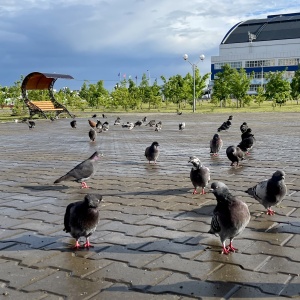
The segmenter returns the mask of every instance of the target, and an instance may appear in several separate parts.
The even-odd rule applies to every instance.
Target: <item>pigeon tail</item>
[[[59,183],[63,181],[73,180],[74,178],[74,177],[67,174],[65,175],[64,175],[56,180],[55,179],[54,184]]]

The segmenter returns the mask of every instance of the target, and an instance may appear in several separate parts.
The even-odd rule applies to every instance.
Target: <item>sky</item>
[[[169,78],[178,74],[184,76],[192,71],[191,65],[183,59],[183,54],[188,54],[190,62],[198,66],[202,75],[210,72],[211,56],[219,55],[219,45],[224,36],[232,26],[239,22],[250,19],[265,18],[269,15],[300,12],[300,0],[257,1],[253,0],[212,0],[208,1],[200,0],[179,1],[171,0],[44,0],[0,0],[0,86],[10,86],[31,72],[59,73],[74,76],[73,80],[58,79],[54,86],[55,90],[66,86],[72,90],[81,88],[84,82],[93,84],[103,79],[105,89],[112,90],[119,80],[132,78],[138,85],[144,73],[152,85],[155,80],[162,85],[161,76]],[[206,56],[202,62],[199,58],[202,53]]]

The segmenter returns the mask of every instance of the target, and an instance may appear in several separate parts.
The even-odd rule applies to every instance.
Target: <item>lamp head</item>
[[[188,60],[188,55],[186,54],[184,54],[183,57],[184,60]]]

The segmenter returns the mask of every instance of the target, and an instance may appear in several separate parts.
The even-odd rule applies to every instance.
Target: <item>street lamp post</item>
[[[184,54],[183,56],[184,60],[188,62],[192,67],[193,73],[193,112],[197,111],[196,110],[196,92],[195,75],[195,70],[197,66],[197,65],[199,62],[204,60],[205,58],[205,56],[203,54],[199,56],[200,59],[201,60],[196,63],[191,63],[188,59],[188,54]]]

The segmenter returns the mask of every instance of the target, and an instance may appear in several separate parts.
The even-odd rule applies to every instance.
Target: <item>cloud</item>
[[[201,64],[201,69],[206,73],[210,71],[210,56],[218,54],[218,48],[221,41],[229,29],[238,22],[252,18],[264,18],[270,14],[293,12],[300,12],[300,4],[296,1],[246,1],[238,0],[226,1],[212,0],[208,2],[203,0],[193,0],[186,2],[139,0],[109,0],[105,1],[93,0],[1,0],[0,5],[0,85],[12,84],[22,76],[33,71],[57,72],[70,74],[79,79],[72,84],[82,86],[81,79],[103,79],[107,88],[114,86],[118,72],[141,76],[147,69],[151,69],[151,77],[170,76],[190,72],[190,67],[182,59],[183,53],[188,53],[192,61],[197,61],[200,54],[204,53],[206,57],[205,61]]]

